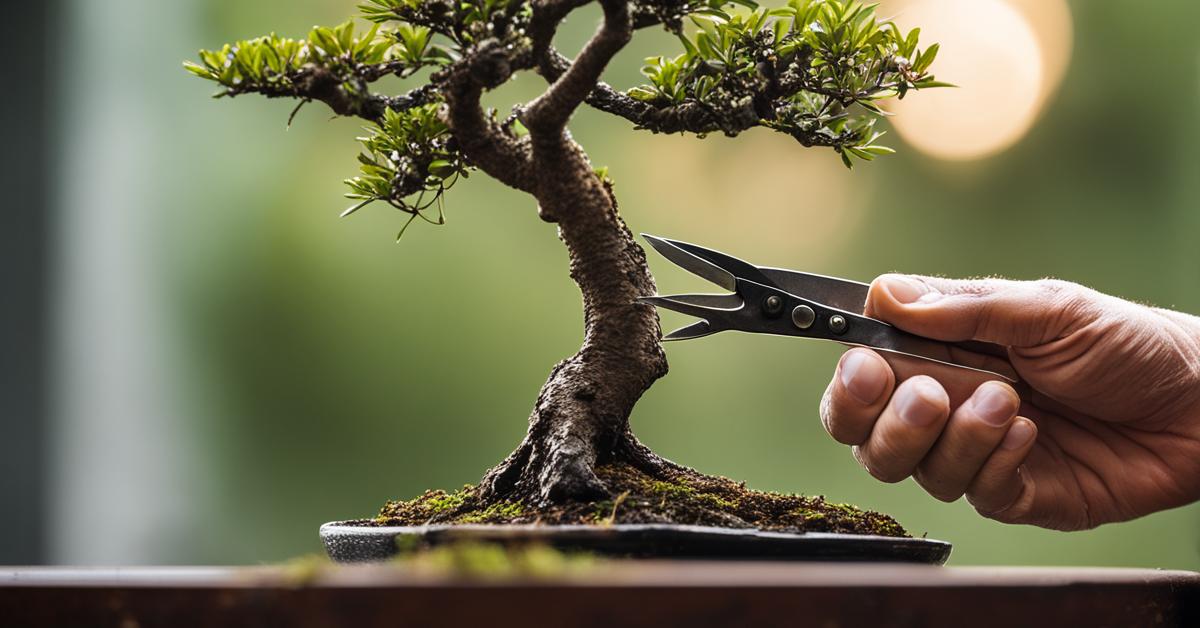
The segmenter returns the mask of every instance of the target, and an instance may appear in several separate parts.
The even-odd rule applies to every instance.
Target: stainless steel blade
[[[650,296],[640,297],[636,300],[640,303],[653,305],[657,307],[708,320],[727,314],[733,310],[693,304],[685,300],[678,300],[674,297],[658,296]]]
[[[712,326],[708,321],[701,320],[673,331],[663,337],[662,341],[672,341],[698,338],[716,333],[717,329]]]
[[[682,294],[678,295],[662,295],[662,298],[668,299],[675,302],[688,304],[706,308],[712,308],[726,310],[734,310],[743,307],[744,303],[743,299],[737,294]]]
[[[701,246],[677,240],[658,238],[665,244],[680,250],[720,269],[727,274],[733,277],[767,285],[771,283],[758,267],[730,255]],[[722,286],[734,291],[735,286]]]
[[[728,290],[736,290],[736,280],[734,276],[722,268],[691,253],[679,247],[672,241],[642,233],[643,238],[657,251],[666,258],[682,268]]]

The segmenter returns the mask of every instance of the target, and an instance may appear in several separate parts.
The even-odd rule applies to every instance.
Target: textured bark
[[[535,404],[525,439],[505,461],[487,473],[480,485],[484,499],[519,499],[537,503],[604,498],[609,494],[594,472],[596,464],[621,459],[653,475],[673,466],[639,443],[630,431],[628,419],[635,403],[654,381],[666,373],[667,363],[661,346],[659,319],[653,308],[635,303],[638,297],[656,293],[644,252],[620,217],[612,188],[597,177],[585,153],[566,130],[566,122],[595,86],[607,62],[629,40],[631,29],[629,9],[623,0],[604,0],[605,22],[575,60],[549,88],[522,112],[521,120],[530,131],[528,162],[541,217],[555,224],[570,256],[570,273],[582,293],[585,339],[578,353],[555,365]],[[572,2],[555,9],[563,15],[579,3]]]
[[[629,428],[628,417],[635,403],[654,381],[666,373],[668,365],[661,347],[658,317],[652,308],[635,304],[636,297],[655,293],[654,283],[646,264],[645,255],[619,216],[611,191],[594,176],[581,149],[565,137],[559,144],[534,142],[534,161],[538,174],[538,200],[555,218],[571,259],[571,275],[582,292],[586,336],[579,352],[555,366],[540,393],[529,421],[529,430],[523,442],[505,461],[488,473],[481,486],[488,497],[546,502],[606,497],[608,493],[592,471],[597,463],[621,459],[653,475],[670,465],[636,441]]]

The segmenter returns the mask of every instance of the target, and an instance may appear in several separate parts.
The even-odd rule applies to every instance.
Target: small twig
[[[300,101],[292,111],[287,119],[286,128],[290,129],[295,117],[303,106],[308,103],[311,102],[311,98],[305,98]]]

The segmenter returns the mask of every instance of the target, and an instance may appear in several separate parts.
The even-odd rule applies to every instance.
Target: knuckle
[[[951,503],[956,501],[962,497],[964,493],[964,489],[957,489],[940,480],[934,475],[922,468],[918,468],[913,474],[914,480],[931,496],[940,501],[947,503]]]
[[[897,470],[867,470],[877,479],[882,482],[890,484],[898,483],[908,478],[910,474]]]
[[[828,389],[821,402],[819,415],[822,425],[827,433],[836,441],[842,444],[851,445],[859,444],[863,440],[856,437],[857,431],[849,424],[844,413],[838,411],[836,402]]]
[[[1035,286],[1039,293],[1052,298],[1057,298],[1074,293],[1081,286],[1071,282],[1055,278],[1048,277],[1036,281]]]
[[[1044,327],[1041,340],[1057,338],[1079,328],[1088,321],[1095,318],[1094,293],[1080,284],[1055,278],[1046,278],[1034,282],[1033,292],[1034,296],[1033,300],[1042,308],[1042,318]]]
[[[936,499],[944,503],[952,503],[958,501],[963,495],[963,491],[933,490],[926,488],[926,492]]]
[[[1003,523],[1022,523],[1030,521],[1034,499],[1034,487],[1029,483],[1023,481],[1015,493],[1009,493],[1000,487],[972,487],[966,493],[967,501],[979,515]]]
[[[860,464],[871,476],[882,482],[890,484],[898,483],[909,477],[910,472],[887,462],[888,456],[875,456],[865,448],[856,446],[854,449],[856,458]]]
[[[821,421],[827,432],[833,435],[832,425],[832,389],[834,384],[832,380],[826,389],[819,403],[819,416]]]
[[[1041,300],[1057,310],[1064,311],[1074,311],[1084,306],[1087,301],[1088,292],[1086,288],[1076,283],[1054,278],[1046,278],[1035,282],[1035,288]]]
[[[875,479],[886,482],[887,480],[881,477],[879,469],[876,465],[871,464],[869,453],[861,446],[856,445],[851,448],[852,454],[855,459],[864,470]]]
[[[901,386],[907,388],[910,394],[914,394],[924,403],[934,408],[945,415],[949,413],[950,403],[949,395],[942,384],[935,379],[927,375],[916,375],[903,382]]]

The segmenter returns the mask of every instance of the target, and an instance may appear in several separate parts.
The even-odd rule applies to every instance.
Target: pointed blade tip
[[[677,341],[698,338],[710,335],[716,332],[708,321],[701,320],[673,331],[663,336],[661,340],[665,342]]]

